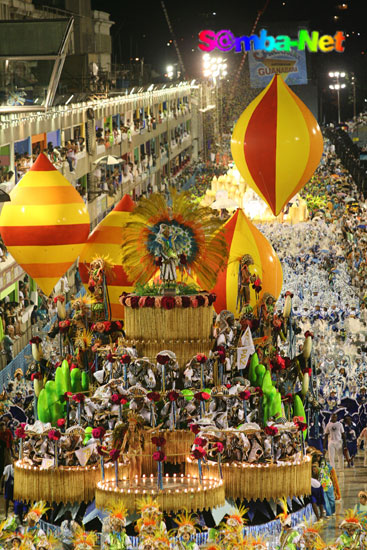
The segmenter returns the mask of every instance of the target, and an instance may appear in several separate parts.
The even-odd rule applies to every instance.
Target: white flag
[[[250,353],[246,347],[241,347],[237,348],[237,368],[238,370],[245,369],[247,365],[248,360],[250,356]]]
[[[249,354],[251,355],[255,352],[255,348],[253,342],[252,335],[249,327],[247,327],[246,330],[242,336],[241,339],[240,343],[241,347],[245,347],[249,350]]]
[[[77,457],[81,466],[85,467],[92,453],[95,449],[96,447],[96,443],[93,443],[74,452]]]

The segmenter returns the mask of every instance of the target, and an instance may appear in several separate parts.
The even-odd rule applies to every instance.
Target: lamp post
[[[227,75],[227,64],[226,59],[219,57],[213,57],[207,53],[203,55],[203,76],[208,79],[208,81],[212,83],[216,97],[216,112],[218,117],[217,128],[220,140],[222,135],[222,91],[221,82]]]
[[[340,90],[345,88],[346,84],[340,81],[342,80],[339,80],[345,78],[346,74],[345,72],[341,72],[337,71],[335,72],[329,72],[329,77],[333,79],[333,84],[330,84],[329,87],[331,90],[335,90],[337,92],[337,96],[338,118],[338,123],[342,122],[341,121],[340,112]]]

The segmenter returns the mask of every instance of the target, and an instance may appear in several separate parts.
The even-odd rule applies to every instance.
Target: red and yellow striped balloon
[[[277,299],[282,289],[283,275],[280,261],[270,243],[265,237],[251,222],[240,209],[224,224],[225,238],[228,244],[229,255],[226,268],[220,272],[215,286],[213,290],[216,294],[217,298],[214,304],[217,313],[225,309],[231,311],[236,315],[240,312],[237,308],[237,298],[239,263],[242,256],[249,253],[254,261],[254,265],[250,266],[251,273],[258,275],[262,282],[262,289],[259,295],[260,300],[264,292],[269,292]],[[250,291],[251,297],[250,304],[253,308],[256,304],[255,292],[250,285]]]
[[[122,228],[126,222],[130,212],[134,209],[134,203],[129,195],[125,195],[114,208],[96,227],[90,235],[80,255],[79,262],[79,270],[82,281],[87,289],[88,278],[88,267],[91,261],[96,257],[107,256],[114,266],[111,275],[107,274],[107,287],[111,309],[111,320],[120,320],[124,318],[124,308],[119,302],[119,297],[123,291],[130,292],[133,290],[133,285],[129,280],[121,264]]]
[[[234,128],[231,143],[232,156],[239,171],[248,185],[266,201],[275,216],[279,213],[292,197],[308,182],[318,165],[323,152],[323,139],[318,123],[307,107],[286,84],[280,75],[275,75],[269,84],[250,104],[241,115]]]
[[[23,177],[10,194],[11,202],[4,204],[0,218],[0,229],[3,240],[9,252],[20,266],[34,279],[45,294],[50,295],[55,285],[60,278],[75,261],[83,247],[88,236],[90,227],[90,220],[87,208],[79,194],[63,175],[55,168],[44,154],[40,154],[30,170]]]

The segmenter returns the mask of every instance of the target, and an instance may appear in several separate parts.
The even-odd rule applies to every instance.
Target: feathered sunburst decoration
[[[89,550],[95,546],[97,541],[97,536],[96,532],[91,531],[86,533],[80,526],[76,530],[73,538],[74,550]]]
[[[149,514],[153,512],[156,513],[160,513],[160,508],[159,504],[157,500],[152,498],[150,495],[146,495],[148,496],[142,498],[137,501],[137,509],[140,514],[140,515]]]
[[[105,277],[107,282],[111,282],[115,278],[115,274],[113,270],[114,264],[113,260],[111,259],[109,255],[96,255],[92,259],[88,268],[88,271],[91,272],[100,270],[103,271]]]
[[[42,537],[37,545],[37,549],[41,548],[49,550],[55,550],[53,549],[58,548],[63,545],[62,544],[60,540],[58,539],[51,533],[52,534],[42,536]],[[29,545],[25,547],[29,550]]]
[[[186,508],[182,513],[176,516],[175,521],[177,524],[177,528],[172,530],[170,533],[170,536],[174,537],[177,531],[177,536],[181,536],[185,533],[188,533],[193,536],[196,532],[195,526],[197,522],[197,519],[195,515],[191,513],[190,514]]]
[[[27,515],[27,518],[34,519],[37,523],[49,508],[46,503],[45,501],[38,501],[31,507]]]
[[[79,297],[72,300],[71,301],[71,308],[74,310],[80,310],[84,313],[88,310],[89,306],[90,306],[96,303],[97,301],[95,297],[89,294],[85,294],[85,295]]]
[[[92,344],[93,334],[89,331],[85,329],[84,329],[78,333],[74,340],[75,346],[79,348],[83,351],[85,351],[90,348],[91,344]]]
[[[251,535],[250,535],[246,537],[246,540],[248,549],[255,550],[262,550],[267,548],[267,543],[265,538],[259,535],[255,537]]]
[[[248,511],[249,509],[242,505],[243,506],[237,507],[233,510],[226,521],[227,525],[231,527],[241,526],[246,525],[247,521],[244,517]]]
[[[117,504],[107,510],[112,518],[113,517],[123,520],[126,518],[128,510],[127,509],[123,504]]]
[[[279,519],[283,521],[286,520],[289,516],[288,511],[288,507],[287,500],[285,497],[279,499],[280,505],[283,511],[282,513],[278,514],[277,518],[281,518]]]
[[[122,264],[130,280],[144,284],[150,280],[157,270],[156,259],[162,257],[163,239],[169,240],[171,249],[177,259],[177,266],[183,271],[195,274],[202,285],[209,289],[214,286],[218,273],[224,265],[228,255],[227,246],[222,228],[223,222],[214,216],[212,209],[195,204],[191,201],[190,192],[179,193],[172,187],[170,191],[172,203],[170,207],[162,194],[154,193],[148,198],[144,198],[129,216],[129,220],[123,228]],[[169,234],[165,235],[165,229]]]
[[[353,509],[346,509],[345,511],[343,520],[339,526],[341,528],[347,526],[352,526],[356,528],[360,528],[362,527],[361,523],[364,518],[363,519],[363,514],[359,514]]]

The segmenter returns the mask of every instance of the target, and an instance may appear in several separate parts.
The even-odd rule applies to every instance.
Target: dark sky
[[[144,57],[145,62],[150,64],[157,70],[162,73],[168,63],[175,63],[177,59],[173,44],[166,46],[171,37],[159,0],[141,3],[132,1],[92,0],[92,8],[109,12],[116,25],[112,26],[114,60],[120,62],[128,62],[130,57]],[[229,29],[236,35],[242,35],[250,32],[258,10],[264,7],[265,0],[209,0],[185,0],[181,2],[174,0],[166,0],[165,3],[186,67],[191,74],[195,74],[200,60],[197,35],[200,30],[209,28],[214,30]],[[322,34],[332,34],[337,30],[342,30],[351,34],[346,43],[345,63],[350,58],[355,61],[357,57],[363,65],[367,57],[367,49],[364,10],[365,0],[270,0],[266,9],[259,22],[258,30],[267,23],[293,22],[296,30],[298,21],[308,21],[310,30],[318,30]],[[347,9],[340,9],[343,2]]]

